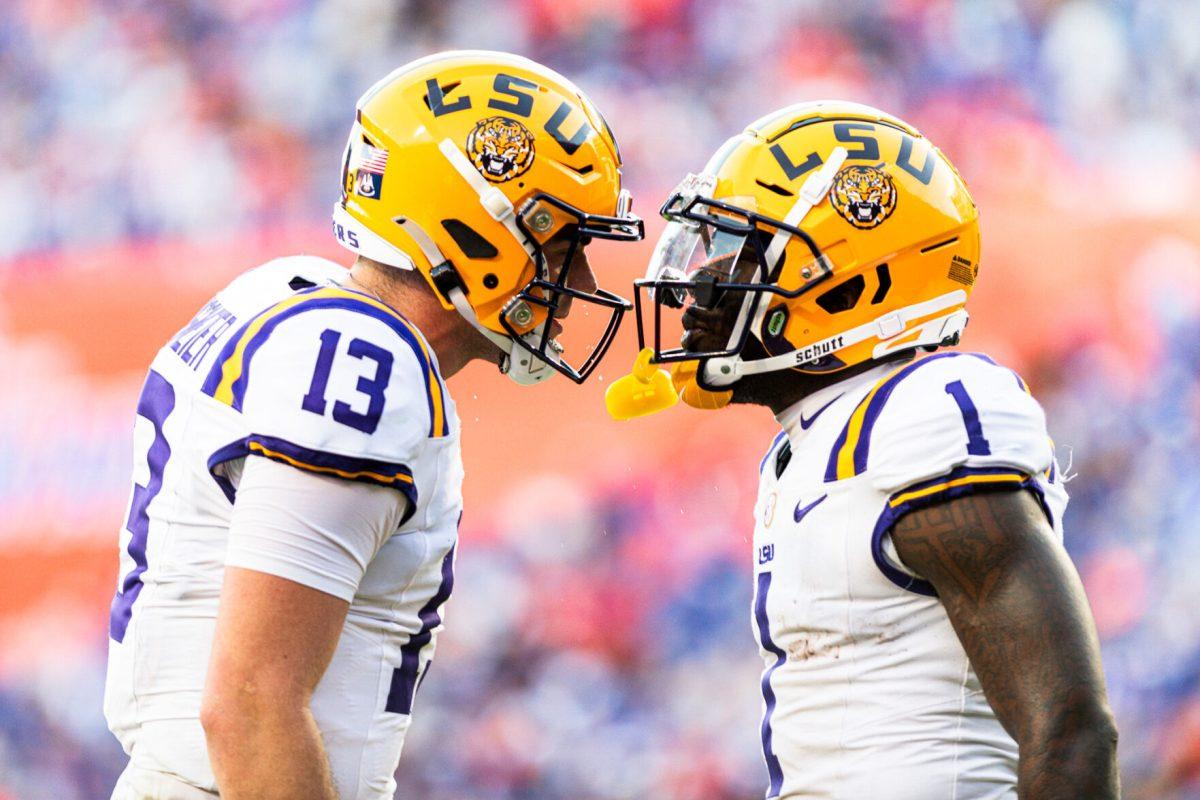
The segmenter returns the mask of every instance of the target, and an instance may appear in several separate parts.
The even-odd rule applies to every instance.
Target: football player
[[[980,242],[976,207],[952,164],[912,126],[872,108],[838,101],[791,106],[761,119],[720,148],[700,175],[689,176],[662,206],[668,222],[641,287],[652,300],[654,359],[672,365],[675,387],[687,404],[713,410],[735,402],[768,406],[783,428],[762,461],[754,538],[753,627],[764,659],[762,745],[768,776],[767,797],[914,800],[937,798],[1116,798],[1116,730],[1106,695],[1094,624],[1076,572],[1061,543],[1065,492],[1041,409],[1020,377],[983,354],[952,351],[967,321],[965,305],[979,274]],[[684,307],[682,347],[665,348],[664,309]]]
[[[427,673],[451,588],[461,499],[460,424],[444,381],[473,359],[493,360],[515,382],[531,385],[559,372],[581,383],[603,357],[628,302],[597,287],[583,248],[592,239],[638,240],[643,229],[620,185],[620,157],[612,133],[590,101],[565,78],[524,58],[490,52],[448,52],[410,63],[381,80],[361,97],[342,163],[341,199],[334,208],[333,234],[357,256],[350,271],[316,257],[285,257],[251,270],[220,291],[153,359],[137,409],[137,468],[121,544],[119,587],[112,604],[105,714],[130,758],[113,798],[389,799],[417,687]],[[564,316],[581,302],[602,308],[608,323],[581,360],[558,344]]]

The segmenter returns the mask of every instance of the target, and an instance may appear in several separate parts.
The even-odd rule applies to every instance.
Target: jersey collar
[[[794,446],[803,438],[825,411],[844,395],[851,394],[872,385],[897,365],[893,363],[885,363],[823,388],[806,396],[776,415],[777,420]]]

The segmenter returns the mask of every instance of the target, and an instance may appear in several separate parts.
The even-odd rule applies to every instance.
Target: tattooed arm
[[[1078,575],[1030,492],[1024,491],[994,491],[965,496],[909,513],[891,531],[898,553],[906,564],[932,583],[1001,723],[1019,745],[1018,796],[1023,800],[1057,800],[1061,798],[1117,799],[1119,791],[1116,751],[1117,732],[1107,698],[1094,625]]]

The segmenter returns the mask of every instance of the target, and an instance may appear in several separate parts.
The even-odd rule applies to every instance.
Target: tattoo
[[[1116,759],[1116,730],[1108,705],[1095,628],[1078,575],[1030,491],[999,490],[976,493],[913,511],[899,519],[891,534],[902,561],[932,583],[1001,723],[1020,745],[1019,798],[1092,798],[1106,800],[1120,796]]]

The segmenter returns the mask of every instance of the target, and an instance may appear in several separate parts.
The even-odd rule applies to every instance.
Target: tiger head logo
[[[526,172],[533,163],[535,155],[532,135],[526,127],[516,120],[499,116],[482,119],[472,130],[466,140],[466,151],[472,163],[489,181],[497,183],[508,181]]]
[[[896,188],[890,175],[881,166],[868,166],[856,165],[843,168],[836,175],[829,195],[831,203],[840,215],[855,227],[861,229],[871,229],[883,223],[894,211],[897,201]]]

